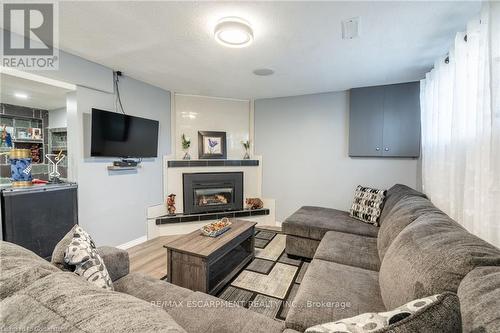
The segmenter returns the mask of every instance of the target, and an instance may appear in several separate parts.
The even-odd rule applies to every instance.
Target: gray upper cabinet
[[[349,148],[349,156],[382,156],[383,136],[383,126],[384,118],[383,114],[384,100],[384,86],[376,87],[353,89],[350,92],[350,109]]]
[[[419,91],[419,82],[352,89],[350,95],[349,140],[349,156],[356,157],[418,157],[420,153],[420,114]]]

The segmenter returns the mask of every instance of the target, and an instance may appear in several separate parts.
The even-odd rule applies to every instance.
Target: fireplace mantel
[[[218,167],[223,166],[227,167],[242,166],[253,166],[257,167],[260,165],[259,160],[255,159],[245,159],[241,160],[171,160],[167,161],[167,168],[192,167]]]
[[[173,155],[164,156],[163,173],[163,201],[154,206],[148,207],[148,238],[153,238],[159,236],[181,234],[188,233],[197,229],[209,222],[208,218],[219,218],[219,214],[224,213],[201,214],[190,216],[184,214],[183,209],[184,196],[183,191],[183,173],[214,173],[243,172],[243,200],[247,198],[261,198],[264,203],[264,209],[250,212],[245,210],[231,213],[237,217],[254,221],[264,225],[276,225],[275,216],[275,201],[271,198],[263,198],[262,193],[262,156],[255,156],[250,160],[180,160]],[[164,217],[168,214],[165,202],[168,194],[176,194],[176,216],[172,221]],[[157,220],[163,221],[156,225]]]

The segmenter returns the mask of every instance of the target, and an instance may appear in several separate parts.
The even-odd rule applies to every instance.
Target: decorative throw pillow
[[[378,226],[378,222],[382,209],[386,191],[384,190],[375,189],[358,185],[355,191],[354,200],[352,206],[350,210],[350,216],[362,221]]]
[[[53,251],[51,258],[51,263],[53,264],[61,270],[74,271],[74,267],[69,267],[65,262],[65,252],[68,246],[71,242],[76,229],[79,225],[74,225],[71,230],[67,232],[67,233],[56,245]]]
[[[88,281],[102,288],[106,289],[113,290],[112,282],[103,260],[98,253],[94,243],[92,239],[88,233],[78,226],[74,230],[74,234],[71,242],[68,246],[65,252],[65,264],[76,266],[74,272],[84,278]]]
[[[423,332],[457,333],[462,331],[460,311],[460,304],[457,295],[446,291],[445,293],[419,299],[410,302],[391,311],[380,313],[367,313],[334,322],[317,325],[307,329],[304,333],[383,333],[387,332],[396,333],[414,333]]]

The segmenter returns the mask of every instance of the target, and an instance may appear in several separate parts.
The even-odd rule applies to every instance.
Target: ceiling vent
[[[354,17],[356,18],[352,18],[342,21],[342,39],[353,39],[359,37],[359,30],[360,32],[359,25],[359,21],[360,21],[359,17]]]
[[[258,76],[268,76],[274,74],[274,70],[267,68],[259,68],[254,70],[253,73]]]

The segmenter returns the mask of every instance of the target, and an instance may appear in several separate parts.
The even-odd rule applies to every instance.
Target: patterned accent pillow
[[[392,332],[396,333],[403,332],[430,332],[453,333],[461,331],[460,307],[458,297],[452,293],[447,292],[445,293],[423,298],[412,301],[391,311],[379,313],[365,313],[357,316],[315,326],[308,328],[304,333],[375,333]]]
[[[65,253],[68,246],[70,244],[74,234],[75,230],[79,225],[74,225],[66,234],[56,245],[53,251],[51,258],[51,263],[57,267],[62,270],[69,271],[74,271],[74,267],[70,267],[65,261]]]
[[[71,242],[68,246],[65,252],[65,259],[66,264],[75,266],[74,272],[99,287],[104,289],[113,290],[113,287],[111,279],[104,263],[97,251],[95,244],[90,235],[80,227],[78,225],[74,230],[74,234]]]
[[[354,200],[352,206],[350,210],[350,216],[357,219],[362,221],[368,223],[378,226],[378,222],[382,209],[385,197],[386,190],[375,189],[358,185],[355,191]]]

